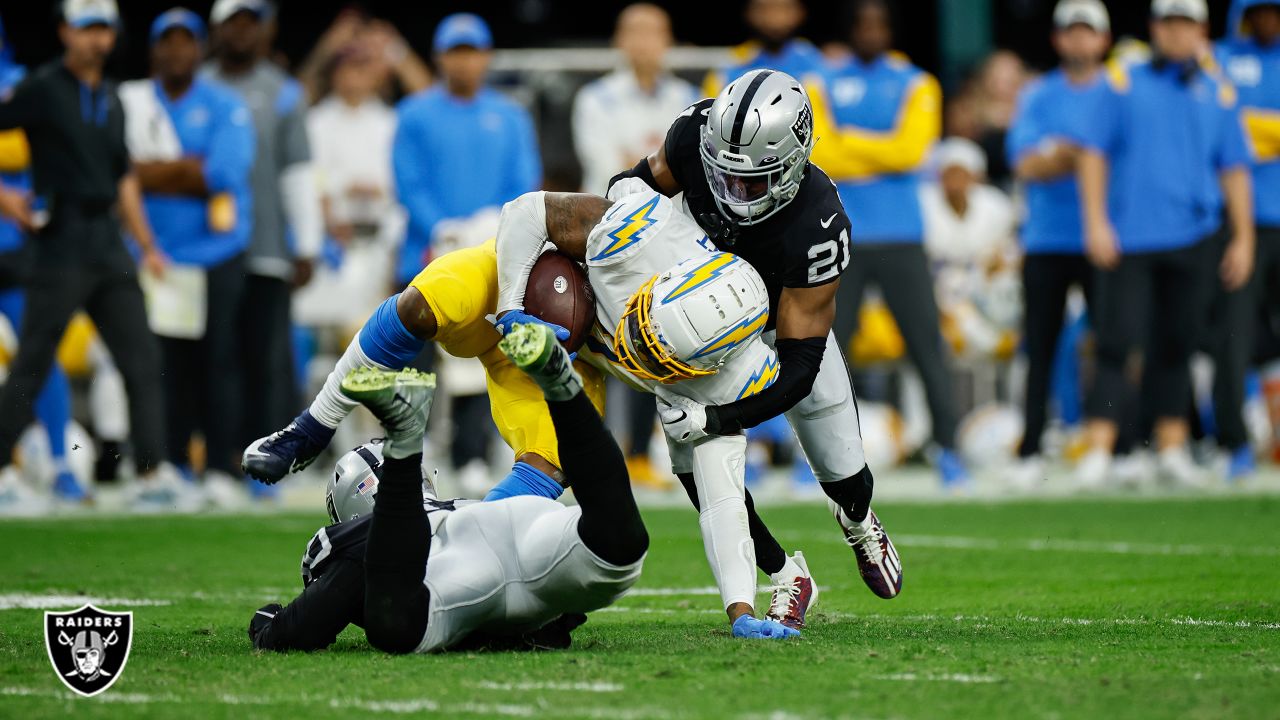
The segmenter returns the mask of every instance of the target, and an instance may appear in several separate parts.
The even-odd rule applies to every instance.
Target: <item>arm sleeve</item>
[[[502,210],[496,241],[499,295],[496,310],[497,316],[512,310],[522,310],[526,288],[531,271],[540,256],[548,238],[546,222],[545,193],[540,191],[527,193],[512,201],[505,204]]]
[[[1241,115],[1237,107],[1233,104],[1223,109],[1222,134],[1219,139],[1217,156],[1215,160],[1217,169],[1221,171],[1246,166],[1251,162],[1250,148],[1246,139]]]
[[[682,188],[688,186],[687,178],[683,177],[683,164],[678,159],[688,157],[698,157],[699,133],[696,128],[700,125],[694,115],[709,107],[712,102],[709,98],[693,104],[686,108],[673,122],[668,131],[663,144],[668,169],[676,183]],[[661,190],[655,186],[654,190]]]
[[[514,164],[507,178],[509,184],[503,197],[513,198],[538,189],[542,182],[542,170],[539,145],[531,118],[523,109],[517,107],[513,112],[512,130],[516,145],[516,150],[512,155]]]
[[[255,649],[276,651],[295,650],[311,651],[328,648],[347,625],[361,620],[365,582],[363,568],[358,562],[345,561],[338,562],[319,578],[307,586],[302,593],[283,609],[252,637]]]
[[[838,127],[824,88],[820,83],[808,82],[814,112],[815,132],[818,138],[811,160],[837,181],[855,180],[886,173],[906,173],[916,169],[926,160],[929,150],[941,133],[941,91],[937,80],[927,73],[920,73],[906,94],[893,129],[883,132]]]
[[[419,138],[421,131],[415,118],[401,113],[393,143],[393,167],[396,189],[400,202],[407,211],[410,225],[423,237],[430,238],[435,226],[442,218],[442,213],[435,199],[431,196],[427,179],[430,173],[431,161]]]
[[[732,434],[757,425],[789,410],[810,393],[819,371],[827,340],[826,336],[801,339],[780,339],[776,344],[779,362],[779,372],[776,381],[758,394],[724,405],[708,407],[706,432],[717,435]]]
[[[1125,85],[1128,81],[1126,72],[1123,67],[1113,66],[1108,68],[1108,86],[1099,91],[1097,98],[1090,105],[1090,111],[1079,113],[1077,119],[1069,133],[1069,139],[1086,149],[1110,156],[1119,137],[1121,105],[1124,97],[1116,88],[1117,84]]]
[[[1024,90],[1019,96],[1013,118],[1006,139],[1006,158],[1011,168],[1016,166],[1025,154],[1037,147],[1044,135],[1036,111],[1037,85]]]
[[[256,137],[248,109],[237,100],[226,104],[217,120],[212,135],[207,156],[203,164],[203,173],[206,186],[211,194],[232,190],[247,184],[256,153]]]

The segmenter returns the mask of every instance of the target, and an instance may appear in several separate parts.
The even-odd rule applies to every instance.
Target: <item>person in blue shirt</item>
[[[522,107],[484,83],[491,57],[492,39],[488,26],[478,16],[461,13],[446,17],[437,28],[433,45],[442,82],[402,101],[397,110],[399,122],[393,148],[394,173],[399,198],[409,214],[409,227],[397,268],[397,282],[407,285],[428,261],[434,232],[440,220],[466,218],[482,208],[497,207],[540,186],[542,167],[532,120]]]
[[[854,5],[850,37],[854,57],[828,72],[823,83],[808,83],[818,140],[812,158],[835,182],[851,223],[851,263],[840,285],[834,332],[846,346],[857,330],[860,304],[868,283],[878,285],[901,332],[908,353],[925,386],[936,444],[941,448],[937,463],[944,485],[959,488],[970,482],[968,473],[954,448],[957,423],[933,283],[923,247],[923,218],[919,200],[920,172],[941,131],[941,89],[936,79],[891,49],[892,35],[889,5],[883,0],[861,0]]]
[[[1207,42],[1208,10],[1204,0],[1155,0],[1152,5],[1152,59],[1110,67],[1106,92],[1095,110],[1080,126],[1078,172],[1087,255],[1097,269],[1093,314],[1097,339],[1097,374],[1087,403],[1089,451],[1081,463],[1080,478],[1104,483],[1128,394],[1127,369],[1131,355],[1146,351],[1143,363],[1143,412],[1153,417],[1158,474],[1174,484],[1197,486],[1204,482],[1189,454],[1187,412],[1191,402],[1188,362],[1206,324],[1209,287],[1206,267],[1214,267],[1218,280],[1230,291],[1244,287],[1252,272],[1254,240],[1249,158],[1233,87],[1202,61]],[[1222,226],[1224,206],[1231,235],[1219,262],[1214,262],[1212,237]]]
[[[1040,454],[1052,374],[1069,291],[1079,286],[1088,298],[1092,293],[1091,266],[1084,255],[1084,241],[1076,179],[1076,148],[1070,137],[1094,108],[1105,89],[1101,66],[1110,42],[1110,18],[1101,0],[1063,0],[1055,7],[1052,42],[1062,64],[1022,90],[1006,144],[1009,163],[1024,188],[1026,215],[1022,228],[1024,307],[1023,342],[1028,366],[1024,413],[1024,434],[1018,450],[1019,464],[1009,479],[1014,487],[1029,488],[1043,480],[1045,468]]]
[[[244,254],[249,241],[252,213],[250,175],[255,155],[255,136],[250,111],[234,91],[197,75],[206,33],[203,21],[191,11],[175,8],[157,17],[150,30],[152,79],[140,81],[154,93],[157,123],[168,121],[180,146],[181,157],[170,160],[135,159],[134,167],[144,191],[144,206],[160,247],[172,262],[175,273],[183,268],[200,270],[205,280],[205,323],[200,336],[161,337],[166,389],[166,421],[170,459],[176,465],[190,465],[186,452],[193,432],[202,432],[207,446],[206,483],[229,483],[238,475],[242,387],[238,320],[246,278]]]
[[[1214,409],[1219,443],[1230,452],[1228,480],[1235,480],[1251,474],[1256,465],[1243,418],[1246,370],[1253,360],[1263,366],[1264,383],[1270,403],[1276,448],[1280,448],[1280,362],[1280,338],[1274,330],[1276,317],[1280,315],[1280,0],[1236,0],[1232,8],[1239,11],[1238,23],[1231,28],[1233,34],[1217,44],[1216,61],[1237,90],[1244,126],[1253,152],[1254,215],[1257,227],[1256,272],[1246,287],[1236,292],[1219,291],[1218,309],[1223,322],[1214,325],[1231,328],[1232,332],[1218,333],[1212,344],[1216,367],[1231,370],[1215,374]],[[1257,322],[1260,302],[1265,321]]]
[[[66,456],[66,436],[71,417],[71,399],[69,382],[60,365],[55,362],[35,405],[36,417],[47,433],[50,453],[55,469],[53,489],[55,497],[72,503],[84,500],[88,496],[70,469]],[[0,311],[8,320],[16,335],[20,329],[25,308],[24,295],[21,287],[26,255],[24,251],[26,232],[19,223],[9,218],[0,203],[0,260]],[[31,192],[30,153],[24,132],[18,128],[0,133],[0,194],[20,200]],[[26,76],[26,68],[15,63],[3,29],[0,25],[0,96],[7,96]],[[6,490],[0,486],[0,495]]]
[[[728,83],[750,71],[763,68],[778,70],[802,80],[810,74],[823,72],[824,62],[821,52],[808,41],[795,35],[805,19],[806,10],[801,0],[748,0],[744,17],[753,34],[753,38],[733,48],[734,61],[728,66],[712,70],[705,76],[702,91],[704,97],[715,97]]]
[[[436,29],[433,45],[441,82],[402,101],[397,110],[398,126],[393,145],[393,170],[398,196],[408,215],[408,227],[397,265],[396,281],[407,286],[431,259],[435,233],[443,220],[463,220],[484,209],[496,209],[541,185],[542,166],[532,120],[522,107],[485,84],[493,44],[491,32],[484,20],[474,14],[458,13],[445,17]],[[451,451],[452,462],[467,478],[480,475],[487,462],[488,448],[493,434],[486,393],[453,396],[452,415],[457,421]]]

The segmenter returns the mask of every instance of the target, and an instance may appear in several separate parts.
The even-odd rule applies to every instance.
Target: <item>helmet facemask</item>
[[[705,137],[700,146],[700,154],[714,201],[724,216],[736,224],[753,225],[761,222],[781,210],[798,192],[808,154],[803,148],[796,148],[787,156],[757,168],[745,167],[751,161],[743,156],[735,157],[723,152],[719,158]]]

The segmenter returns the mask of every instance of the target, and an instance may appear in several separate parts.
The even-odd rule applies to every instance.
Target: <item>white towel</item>
[[[156,96],[156,84],[148,78],[121,83],[118,94],[125,111],[125,129],[126,141],[132,160],[146,162],[178,160],[182,157],[182,148],[170,116]]]

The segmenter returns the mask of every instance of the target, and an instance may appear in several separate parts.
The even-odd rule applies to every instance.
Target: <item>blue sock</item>
[[[397,306],[398,294],[387,299],[381,304],[362,328],[359,335],[360,348],[370,361],[389,368],[404,368],[417,357],[425,346],[425,342],[412,334],[398,317]]]
[[[484,501],[488,502],[513,497],[528,495],[557,499],[563,492],[564,488],[550,476],[528,464],[523,462],[516,462],[508,475],[485,496]]]

